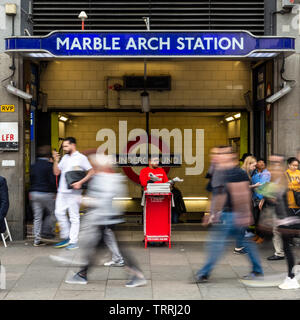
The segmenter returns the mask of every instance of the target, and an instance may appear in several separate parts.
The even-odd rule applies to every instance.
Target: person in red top
[[[140,172],[140,177],[139,175],[140,183],[144,189],[144,191],[147,190],[147,184],[150,183],[165,183],[169,181],[169,180],[164,169],[158,167],[159,163],[159,159],[160,158],[156,157],[149,160],[149,167],[145,168],[143,168]],[[155,177],[152,176],[154,175]]]

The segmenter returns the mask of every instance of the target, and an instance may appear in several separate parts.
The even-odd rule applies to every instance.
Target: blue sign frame
[[[71,31],[54,31],[47,35],[42,37],[11,37],[5,39],[6,53],[13,52],[34,52],[45,53],[53,57],[60,57],[85,58],[89,57],[114,58],[126,57],[131,58],[145,58],[149,57],[156,58],[167,58],[208,57],[206,58],[225,57],[234,58],[247,57],[254,53],[261,52],[295,52],[295,37],[261,37],[255,36],[247,31],[235,31],[231,32],[215,31],[193,31],[189,32],[167,31],[142,31],[138,32],[126,31],[121,32],[109,31],[90,32],[86,31],[77,32]]]

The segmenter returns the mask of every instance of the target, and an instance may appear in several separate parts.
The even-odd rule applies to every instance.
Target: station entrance
[[[35,161],[35,149],[41,145],[51,145],[52,149],[61,150],[61,143],[64,137],[72,136],[77,139],[77,147],[80,152],[99,148],[108,138],[99,138],[104,129],[115,133],[115,148],[118,154],[121,140],[124,144],[124,131],[128,139],[137,130],[142,130],[148,134],[161,134],[160,139],[164,140],[163,130],[170,132],[170,154],[180,154],[182,162],[180,165],[172,163],[168,167],[168,178],[180,177],[185,181],[177,185],[181,192],[185,203],[187,213],[179,219],[187,225],[200,222],[203,215],[209,208],[209,195],[206,189],[207,180],[205,176],[209,167],[209,153],[211,148],[218,145],[231,144],[240,156],[249,151],[250,137],[250,117],[247,108],[245,96],[252,91],[252,69],[249,61],[223,60],[176,60],[147,61],[147,77],[156,80],[152,87],[140,88],[145,70],[145,62],[141,60],[130,61],[118,60],[56,60],[25,61],[25,81],[30,82],[32,87],[36,86],[36,104],[31,106],[32,111],[27,114],[27,128],[32,134],[27,135],[26,148],[27,152],[25,156],[29,187],[29,165]],[[143,166],[131,165],[116,168],[128,177],[128,198],[121,199],[128,222],[136,223],[141,222],[141,187],[138,183],[137,178]],[[141,107],[141,92],[146,90],[149,95],[150,111],[144,113]],[[179,132],[179,138],[171,135]],[[169,78],[168,86],[163,80]],[[162,80],[162,87],[156,82]]]

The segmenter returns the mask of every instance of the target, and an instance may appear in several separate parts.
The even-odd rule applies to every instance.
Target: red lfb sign
[[[17,151],[19,146],[18,139],[18,122],[1,122],[0,120],[0,151]]]
[[[161,192],[159,195],[155,195],[145,194],[146,204],[145,202],[144,221],[145,245],[147,249],[147,242],[150,241],[168,242],[171,248],[171,207],[172,193],[166,193],[164,196]]]
[[[5,142],[14,141],[15,138],[14,134],[0,134],[0,140],[1,142]]]

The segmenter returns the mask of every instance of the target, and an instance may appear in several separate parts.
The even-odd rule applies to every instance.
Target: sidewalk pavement
[[[289,299],[294,300],[300,299],[300,290],[282,290],[277,287],[259,288],[247,287],[237,280],[250,271],[250,266],[246,255],[237,255],[233,253],[234,241],[228,241],[227,251],[214,270],[208,283],[204,284],[196,284],[192,282],[196,272],[203,264],[205,260],[205,252],[204,248],[207,232],[174,232],[172,248],[165,247],[149,247],[145,249],[142,240],[144,234],[140,231],[117,231],[121,245],[133,252],[148,281],[146,287],[126,288],[127,274],[123,267],[104,267],[103,262],[110,260],[110,254],[105,248],[99,254],[95,268],[91,269],[88,285],[71,285],[63,282],[71,271],[78,271],[77,267],[60,266],[49,259],[49,255],[59,255],[66,249],[54,249],[51,244],[43,247],[33,247],[31,240],[8,243],[8,249],[0,241],[0,253],[1,263],[6,273],[6,289],[0,289],[0,300],[71,300],[75,299],[80,300],[160,300],[164,299],[177,300],[281,300]],[[269,240],[259,245],[259,250],[265,275],[286,273],[286,261],[269,261],[265,258],[273,254],[272,242]],[[300,259],[299,247],[295,247],[294,250],[297,263]],[[198,239],[189,240],[189,236]]]

